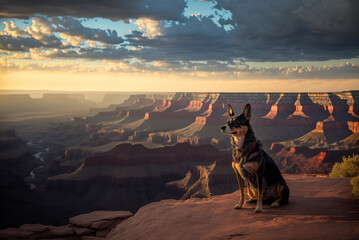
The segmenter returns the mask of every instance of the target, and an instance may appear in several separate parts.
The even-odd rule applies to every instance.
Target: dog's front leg
[[[255,211],[257,213],[261,212],[262,210],[262,206],[263,190],[263,174],[261,173],[256,172],[255,175],[256,175],[257,187],[257,205]]]
[[[236,167],[236,165],[233,161],[232,164],[232,168],[234,169],[237,179],[240,190],[240,199],[239,203],[237,203],[234,207],[235,209],[239,209],[243,206],[244,200],[244,182],[238,171],[239,171]]]

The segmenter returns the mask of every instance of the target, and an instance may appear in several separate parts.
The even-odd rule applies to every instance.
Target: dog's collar
[[[237,147],[237,151],[238,157],[239,158],[244,155],[251,152],[255,149],[256,145],[256,142],[253,143],[248,147],[244,149],[238,149]]]
[[[240,154],[245,154],[251,152],[255,149],[256,145],[256,142],[252,143],[248,148],[242,150],[242,152],[239,148],[239,151],[242,153]]]

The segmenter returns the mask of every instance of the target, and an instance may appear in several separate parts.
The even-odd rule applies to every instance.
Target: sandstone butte
[[[130,239],[159,240],[164,239],[168,240],[205,239],[266,239],[337,239],[350,240],[359,239],[359,204],[352,198],[350,182],[348,178],[338,179],[317,175],[293,175],[285,174],[284,176],[291,190],[290,202],[288,205],[273,209],[265,204],[262,212],[258,214],[254,213],[254,204],[246,204],[240,211],[233,208],[239,197],[239,191],[228,194],[215,196],[201,199],[195,198],[184,200],[163,200],[159,202],[154,202],[143,207],[133,216],[128,212],[118,212],[98,211],[73,217],[69,219],[70,224],[61,227],[47,226],[36,224],[25,224],[18,229],[14,228],[0,230],[0,239],[30,239],[95,240],[106,239],[113,240]]]

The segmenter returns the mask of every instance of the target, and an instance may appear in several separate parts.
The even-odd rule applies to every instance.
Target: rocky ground
[[[359,239],[359,206],[352,198],[349,179],[334,179],[326,177],[318,177],[306,175],[284,175],[291,190],[290,203],[283,207],[272,209],[268,206],[264,206],[263,211],[258,214],[254,213],[255,206],[247,203],[241,210],[236,210],[232,207],[237,202],[239,195],[238,191],[231,194],[222,195],[204,199],[191,199],[184,201],[168,200],[152,203],[143,207],[132,217],[119,224],[106,238],[111,240],[132,239],[252,239]]]
[[[65,226],[48,226],[37,224],[26,224],[18,228],[10,228],[0,231],[0,239],[64,239],[93,240],[108,239],[112,240],[131,239],[236,239],[326,239],[359,239],[359,205],[352,197],[349,179],[335,179],[321,176],[307,175],[284,175],[291,190],[290,203],[279,208],[271,208],[265,205],[262,212],[258,214],[254,213],[255,206],[247,203],[240,211],[233,208],[239,197],[239,192],[200,199],[196,198],[185,200],[164,200],[143,206],[133,217],[130,212],[120,211],[113,212],[109,211],[98,211],[69,218],[69,224]]]
[[[76,216],[69,219],[69,223],[65,226],[51,226],[39,224],[25,224],[18,228],[8,228],[0,231],[0,239],[9,239],[14,240],[19,239],[34,240],[39,239],[46,240],[44,239],[61,240],[98,240],[105,239],[104,237],[118,224],[128,217],[132,216],[132,212],[122,211],[96,211],[89,213]]]

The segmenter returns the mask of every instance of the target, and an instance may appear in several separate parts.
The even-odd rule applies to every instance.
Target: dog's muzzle
[[[230,135],[234,135],[238,133],[236,132],[232,132],[229,126],[227,125],[225,125],[221,127],[221,132],[224,134]]]

